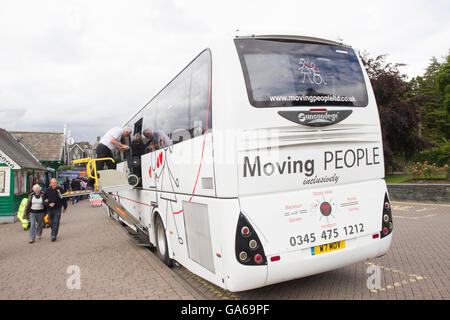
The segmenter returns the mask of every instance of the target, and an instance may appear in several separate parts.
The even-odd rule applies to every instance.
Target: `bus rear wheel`
[[[162,221],[160,217],[158,216],[157,215],[155,223],[156,239],[156,248],[157,254],[160,260],[164,262],[168,267],[172,267],[173,265],[173,261],[169,256],[169,251],[166,234],[166,230],[165,229]]]

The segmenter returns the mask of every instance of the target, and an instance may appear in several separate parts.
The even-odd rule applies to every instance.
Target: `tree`
[[[363,63],[368,73],[378,105],[383,138],[385,163],[387,171],[398,169],[395,158],[400,156],[407,161],[414,155],[427,146],[426,140],[420,137],[419,130],[419,124],[421,120],[419,109],[420,97],[411,94],[412,90],[412,84],[406,81],[406,76],[400,73],[399,69],[403,64],[394,64],[386,62],[386,55],[382,55],[372,58],[365,52],[360,54]]]
[[[422,121],[420,126],[423,137],[429,141],[434,145],[440,144],[450,139],[449,107],[450,101],[450,71],[449,56],[446,63],[439,63],[437,59],[433,57],[423,76],[419,76],[411,80],[412,90],[412,94],[419,103]]]
[[[447,55],[446,62],[442,64],[437,72],[435,77],[438,90],[441,96],[443,101],[442,106],[437,112],[440,117],[441,115],[441,129],[444,136],[447,140],[450,140],[450,55]]]

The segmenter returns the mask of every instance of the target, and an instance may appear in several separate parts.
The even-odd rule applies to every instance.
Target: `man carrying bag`
[[[50,220],[51,230],[51,241],[55,241],[58,234],[61,214],[62,207],[64,212],[66,212],[67,206],[67,202],[66,198],[63,198],[62,195],[64,191],[57,183],[56,179],[52,178],[50,181],[50,186],[46,190],[44,194],[44,202],[47,208],[48,216]]]

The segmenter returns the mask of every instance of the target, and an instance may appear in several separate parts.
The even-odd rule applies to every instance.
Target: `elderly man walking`
[[[44,218],[46,211],[44,204],[44,194],[41,190],[41,187],[36,183],[32,188],[33,192],[29,195],[26,209],[25,214],[30,216],[30,223],[29,243],[34,243],[37,234],[38,239],[41,239],[43,226],[44,222]]]
[[[106,132],[104,136],[101,139],[96,149],[97,158],[113,158],[112,151],[117,148],[120,151],[128,150],[129,146],[121,143],[121,137],[129,137],[132,131],[132,129],[128,127],[123,128],[121,127],[114,127]],[[108,169],[116,169],[116,164],[111,161],[97,161],[97,169],[102,171],[105,164],[107,165]]]
[[[67,202],[66,198],[63,198],[62,195],[64,191],[58,184],[56,179],[52,178],[50,181],[50,186],[46,190],[44,194],[44,201],[47,208],[47,213],[50,220],[51,230],[51,241],[55,241],[58,234],[61,214],[62,209],[63,207],[63,212],[66,212],[67,206]]]

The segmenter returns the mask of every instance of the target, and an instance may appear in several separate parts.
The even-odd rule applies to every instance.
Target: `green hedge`
[[[430,150],[426,150],[421,152],[413,158],[412,162],[419,162],[423,163],[426,161],[431,164],[435,163],[437,166],[442,167],[446,164],[449,164],[450,158],[450,142],[446,142],[438,147],[433,148]]]

